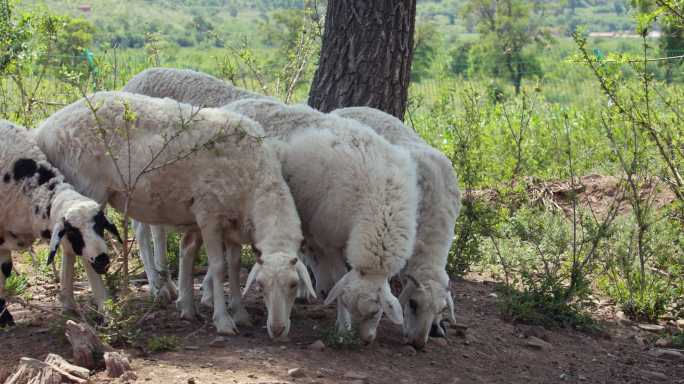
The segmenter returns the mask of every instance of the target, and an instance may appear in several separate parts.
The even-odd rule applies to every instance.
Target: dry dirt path
[[[277,344],[270,341],[263,326],[265,321],[262,306],[252,297],[248,306],[258,325],[251,328],[242,327],[240,336],[227,339],[224,345],[216,347],[208,345],[216,336],[212,327],[203,321],[193,323],[177,320],[174,308],[153,312],[142,324],[141,328],[145,335],[176,335],[184,343],[177,352],[146,354],[134,349],[129,349],[139,383],[203,383],[425,383],[684,383],[684,362],[655,358],[648,353],[649,346],[638,343],[639,338],[649,338],[649,334],[632,326],[608,325],[606,337],[591,336],[567,329],[553,330],[512,324],[502,321],[498,315],[493,283],[460,279],[453,282],[458,322],[469,326],[464,335],[452,329],[446,344],[431,341],[425,351],[416,351],[401,344],[399,327],[383,322],[376,344],[355,350],[339,350],[328,348],[321,351],[309,349],[310,344],[321,338],[321,329],[334,324],[334,310],[320,305],[298,305],[295,310],[290,342]],[[0,370],[12,369],[22,355],[43,359],[49,351],[70,357],[69,348],[53,328],[60,321],[58,316],[27,311],[14,304],[12,308],[19,326],[0,332]],[[55,287],[48,287],[46,293],[36,298],[45,305],[55,305]],[[548,342],[537,348],[529,346],[531,336]],[[287,371],[298,367],[303,377],[291,377]],[[94,382],[105,382],[103,375],[99,373]]]

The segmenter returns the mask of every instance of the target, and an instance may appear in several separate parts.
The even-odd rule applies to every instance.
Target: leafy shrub
[[[355,350],[360,348],[361,344],[359,337],[354,330],[346,331],[340,331],[335,327],[321,329],[321,337],[325,344],[325,345],[335,349],[340,349]]]
[[[28,280],[26,275],[14,272],[5,282],[5,294],[9,297],[15,296],[19,296],[23,295],[28,287]]]
[[[578,303],[568,303],[564,296],[565,291],[557,286],[549,285],[543,285],[520,291],[505,286],[500,290],[501,296],[498,306],[503,318],[509,321],[532,325],[540,325],[546,327],[570,327],[581,331],[593,333],[599,331],[600,327],[585,311]]]
[[[162,352],[175,351],[179,349],[180,344],[180,340],[178,337],[171,335],[173,336],[156,336],[150,337],[147,341],[147,349],[153,352]]]

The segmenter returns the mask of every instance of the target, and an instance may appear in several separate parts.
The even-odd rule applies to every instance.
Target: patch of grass
[[[19,296],[25,294],[28,287],[28,281],[27,276],[23,274],[13,273],[5,282],[5,292],[8,297]]]
[[[641,299],[643,300],[635,299],[627,300],[620,303],[620,306],[627,317],[635,321],[641,322],[656,323],[661,316],[665,314],[667,310],[666,305],[666,299],[662,297],[652,297]]]
[[[672,346],[676,348],[680,348],[680,349],[684,348],[684,332],[680,331],[678,331],[672,335]]]
[[[498,306],[504,320],[532,325],[539,325],[550,328],[559,327],[570,327],[587,333],[599,333],[602,327],[578,306],[567,302],[559,297],[542,293],[538,291],[520,291],[509,288],[501,288]]]
[[[152,352],[162,352],[175,351],[179,349],[180,343],[180,339],[175,336],[151,336],[147,341],[147,349]]]
[[[346,331],[340,331],[335,327],[328,328],[321,329],[321,337],[326,346],[328,346],[334,349],[338,349],[355,350],[360,348],[361,342],[358,336],[354,330]]]

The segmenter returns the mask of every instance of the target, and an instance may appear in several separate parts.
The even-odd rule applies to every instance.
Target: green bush
[[[180,345],[180,339],[175,336],[152,336],[147,341],[147,349],[152,352],[162,352],[175,351],[179,349]]]

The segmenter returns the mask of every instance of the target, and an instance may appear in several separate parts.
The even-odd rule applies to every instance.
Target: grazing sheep
[[[317,278],[317,292],[328,293],[328,303],[339,297],[338,314],[338,328],[350,327],[350,315],[359,326],[359,332],[364,340],[370,341],[374,339],[378,322],[384,310],[393,321],[401,323],[401,309],[389,289],[387,278],[398,272],[410,255],[415,231],[415,215],[417,203],[415,184],[404,185],[415,178],[414,166],[402,150],[394,148],[371,131],[354,122],[323,114],[305,106],[287,106],[262,96],[247,93],[215,79],[209,94],[218,93],[243,100],[229,104],[225,108],[246,115],[260,123],[268,135],[292,144],[282,146],[283,169],[298,207],[308,233],[307,240],[320,257],[308,257]],[[159,86],[152,90],[130,83],[124,89],[155,96],[170,97],[180,101],[199,105],[218,106],[217,98],[205,97],[205,91],[200,87]],[[164,70],[168,78],[184,78],[188,84],[197,84],[205,76],[193,72],[173,70]],[[373,222],[371,213],[395,215],[384,223]],[[382,224],[388,224],[387,232],[370,239],[370,233],[381,231]],[[211,290],[205,289],[204,302],[212,302]],[[345,255],[353,270],[347,274]],[[255,278],[250,272],[246,289]],[[330,171],[320,172],[323,164],[329,167]],[[205,278],[204,287],[209,286],[211,279]],[[312,132],[304,134],[306,128],[311,128]],[[216,91],[214,87],[222,87],[223,91]],[[197,76],[195,82],[187,78]]]
[[[405,151],[388,143],[368,128],[355,121],[321,113],[304,105],[289,106],[271,100],[247,99],[228,104],[224,108],[253,118],[263,126],[267,134],[285,141],[279,147],[279,155],[285,176],[300,214],[307,243],[314,250],[311,265],[317,278],[317,292],[327,295],[326,304],[338,300],[338,327],[348,329],[352,321],[358,328],[360,337],[368,343],[375,338],[377,326],[384,311],[394,323],[402,324],[402,314],[398,300],[391,294],[388,279],[402,269],[413,251],[418,196],[416,186],[415,165]],[[347,272],[346,262],[352,268]]]
[[[352,107],[335,110],[333,114],[358,121],[372,128],[391,143],[407,149],[417,164],[418,184],[421,195],[419,206],[415,251],[402,272],[404,285],[400,298],[404,311],[404,337],[416,347],[421,348],[426,344],[429,335],[435,336],[444,333],[440,323],[442,312],[446,310],[450,320],[454,321],[453,301],[449,289],[449,278],[445,270],[449,251],[453,237],[455,223],[460,210],[460,194],[451,163],[444,155],[424,142],[414,131],[407,127],[397,118],[379,110],[367,107]]]
[[[178,227],[185,232],[181,271],[184,276],[190,276],[194,253],[188,249],[192,239],[200,236],[207,246],[214,301],[214,324],[220,334],[236,334],[237,329],[232,317],[227,313],[223,289],[225,265],[224,250],[237,248],[240,244],[250,243],[263,254],[258,265],[272,284],[297,284],[300,278],[311,284],[297,255],[302,239],[299,217],[274,151],[261,140],[263,133],[259,125],[244,116],[217,109],[197,109],[170,99],[160,99],[127,93],[103,92],[73,103],[46,120],[36,131],[37,141],[48,157],[78,189],[100,202],[107,202],[120,211],[127,205],[130,216],[140,222]],[[180,282],[181,296],[178,303],[183,317],[194,317],[191,279],[183,278]],[[282,316],[268,326],[277,330],[285,327]],[[126,184],[125,180],[137,180],[136,184]]]
[[[168,68],[151,68],[141,72],[135,76],[124,86],[123,91],[160,98],[170,98],[185,103],[202,107],[219,107],[239,99],[250,98],[266,98],[268,97],[232,86],[219,79],[204,73],[194,71]],[[169,302],[176,294],[176,288],[170,277],[166,255],[165,229],[160,226],[150,226],[133,222],[136,233],[136,237],[140,246],[141,256],[148,280],[152,296],[162,302]],[[248,323],[250,319],[240,304],[239,294],[230,305],[239,319],[238,323]],[[155,247],[152,253],[151,244]]]
[[[106,218],[100,204],[76,192],[72,186],[64,182],[62,174],[48,162],[46,156],[38,147],[33,137],[25,128],[0,119],[0,136],[3,140],[0,149],[0,215],[0,325],[12,323],[12,317],[5,305],[4,294],[5,280],[11,276],[12,268],[11,251],[25,249],[37,239],[49,240],[49,262],[53,259],[64,236],[63,263],[73,265],[75,255],[83,256],[85,269],[92,287],[96,303],[101,308],[106,298],[106,290],[98,275],[106,272],[109,262],[104,234],[106,229],[118,236],[116,229]],[[66,310],[77,310],[71,284],[63,284],[60,298]],[[67,275],[61,281],[69,282]]]

